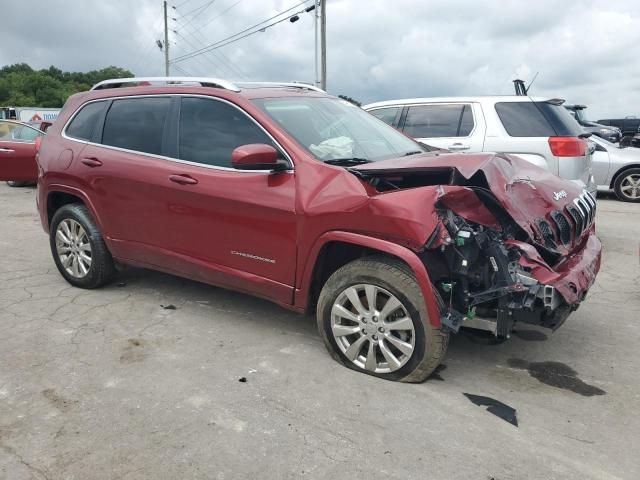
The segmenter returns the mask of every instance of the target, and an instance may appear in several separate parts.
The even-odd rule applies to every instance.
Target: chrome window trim
[[[265,128],[243,109],[232,102],[222,98],[199,94],[177,93],[168,94],[130,95],[124,95],[90,100],[80,105],[68,119],[62,129],[61,136],[68,140],[80,143],[133,154],[189,165],[216,170],[243,173],[273,173],[273,170],[249,170],[203,164],[180,159],[112,146],[80,139],[68,136],[66,132],[69,125],[81,110],[88,104],[103,101],[137,98],[172,97],[178,97],[201,98],[225,103],[235,108],[243,114],[263,131],[273,142],[283,154],[289,163],[290,167],[277,173],[292,173],[295,169],[295,165],[287,151],[282,146]]]

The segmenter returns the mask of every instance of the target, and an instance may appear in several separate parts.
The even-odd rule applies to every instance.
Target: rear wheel
[[[7,185],[11,187],[22,187],[28,185],[29,182],[15,181],[6,181]]]
[[[628,202],[640,202],[640,168],[632,168],[622,172],[618,175],[614,184],[614,190],[616,195],[620,200]]]
[[[114,261],[104,242],[102,235],[86,207],[80,204],[68,204],[60,208],[53,216],[50,227],[50,247],[57,267],[63,277],[71,284],[78,287],[90,289],[99,287],[107,283],[113,278],[115,271]]]
[[[369,257],[354,261],[340,268],[328,279],[321,292],[317,309],[318,328],[328,350],[335,359],[349,368],[386,379],[407,382],[423,382],[439,364],[445,353],[448,342],[448,334],[430,325],[423,297],[411,270],[404,263],[385,257]]]

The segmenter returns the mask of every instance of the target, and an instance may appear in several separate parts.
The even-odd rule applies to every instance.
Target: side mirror
[[[250,170],[276,170],[278,165],[278,151],[272,146],[265,144],[248,144],[235,148],[232,153],[232,166],[237,169]]]

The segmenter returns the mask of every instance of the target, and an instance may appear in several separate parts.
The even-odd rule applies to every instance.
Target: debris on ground
[[[170,310],[176,310],[177,308],[176,306],[172,304],[164,305],[161,304],[160,306],[165,309]]]
[[[242,383],[246,383],[247,382],[247,378],[245,377],[240,377],[238,381]]]
[[[518,428],[518,424],[515,409],[499,401],[489,397],[464,393],[463,393],[473,404],[480,406],[487,406],[487,411],[495,415]]]

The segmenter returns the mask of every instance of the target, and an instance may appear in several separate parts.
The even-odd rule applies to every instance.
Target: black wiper
[[[402,156],[409,156],[418,154],[423,153],[425,153],[422,151],[411,151],[406,153]]]
[[[325,160],[324,163],[340,166],[349,166],[365,164],[372,162],[370,160],[363,158],[354,157],[350,158],[333,159]]]

